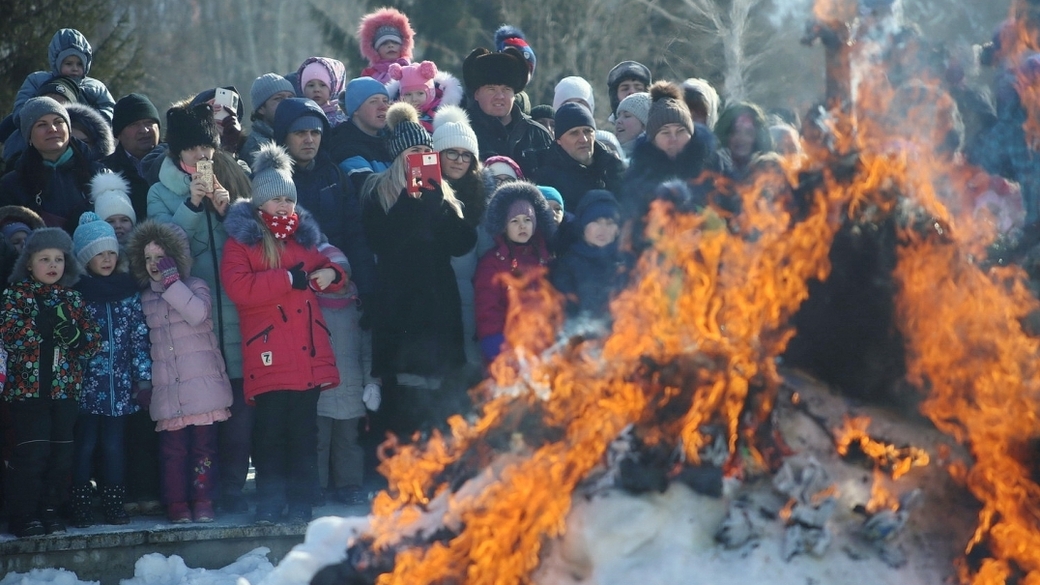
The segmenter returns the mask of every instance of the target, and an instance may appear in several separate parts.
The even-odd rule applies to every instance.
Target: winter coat
[[[267,143],[274,142],[274,130],[268,123],[261,119],[252,120],[250,132],[237,155],[240,160],[244,161],[251,167],[255,156],[263,144]]]
[[[392,160],[386,145],[385,136],[381,133],[376,136],[368,135],[349,121],[339,125],[329,133],[327,143],[323,137],[323,150],[327,148],[330,157],[347,174],[354,186],[356,192],[360,193],[368,177],[372,174],[385,171],[389,167]]]
[[[149,332],[136,282],[127,273],[116,273],[106,277],[91,275],[83,278],[75,285],[84,297],[88,314],[98,324],[100,332],[100,352],[88,362],[79,401],[81,412],[109,416],[122,416],[136,412],[140,409],[132,397],[134,382],[152,379]]]
[[[364,196],[363,222],[368,240],[377,257],[377,291],[373,319],[373,375],[378,376],[406,373],[424,376],[436,376],[465,363],[460,295],[451,263],[452,256],[461,256],[473,248],[476,240],[475,230],[446,203],[440,190],[426,192],[419,198],[401,196],[389,210],[385,212],[375,196]]]
[[[325,234],[331,244],[345,253],[349,261],[352,272],[351,280],[358,286],[358,291],[363,301],[368,301],[375,289],[375,260],[366,238],[361,219],[361,205],[356,190],[343,171],[332,162],[323,152],[319,152],[314,161],[306,167],[295,166],[293,170],[293,181],[296,187],[298,204],[309,211],[318,222],[320,231]]]
[[[149,412],[153,421],[167,421],[219,412],[229,408],[232,403],[231,387],[212,326],[210,291],[204,280],[193,277],[182,278],[164,290],[161,283],[153,281],[142,294],[142,305],[148,326],[151,346],[153,388]]]
[[[482,360],[476,334],[476,322],[473,279],[482,248],[482,240],[487,240],[486,249],[493,245],[492,239],[479,226],[483,221],[486,208],[488,194],[494,190],[494,180],[490,173],[482,169],[470,181],[469,174],[458,181],[450,182],[456,196],[463,205],[464,220],[477,229],[477,244],[465,254],[451,258],[451,264],[459,291],[463,326],[464,345],[467,361],[474,364],[480,364]]]
[[[242,355],[238,313],[235,305],[229,297],[220,278],[220,262],[227,237],[225,226],[219,214],[206,208],[196,211],[190,206],[189,177],[171,158],[165,156],[159,174],[159,181],[150,188],[148,198],[148,217],[163,222],[171,222],[183,228],[188,236],[192,256],[191,275],[202,278],[209,287],[213,304],[211,316],[215,334],[225,361],[228,377],[233,378],[242,378]]]
[[[83,379],[83,361],[96,355],[100,348],[100,331],[98,325],[89,315],[79,292],[63,284],[44,285],[28,277],[24,266],[15,266],[14,281],[3,294],[3,320],[0,332],[3,347],[7,352],[7,377],[2,396],[5,401],[18,401],[30,398],[40,398],[42,393],[53,399],[79,399]],[[53,336],[41,336],[37,322],[39,307],[37,298],[50,307],[64,305],[70,320],[78,326],[82,335],[82,342],[75,347],[64,346]]]
[[[495,236],[495,246],[480,258],[473,280],[473,286],[475,291],[476,329],[478,338],[482,340],[490,336],[503,334],[508,310],[508,287],[495,280],[498,275],[508,273],[518,276],[539,267],[548,268],[551,257],[541,230],[537,230],[526,245],[519,245],[509,241],[503,234]]]
[[[369,66],[363,69],[360,75],[371,77],[384,84],[390,81],[389,72],[389,65],[395,62],[403,66],[409,66],[414,46],[414,33],[405,14],[393,8],[381,8],[371,13],[367,14],[362,18],[357,30],[357,36],[359,48],[363,57],[368,60]],[[395,61],[384,60],[380,59],[377,49],[373,46],[381,27],[387,26],[394,28],[401,36],[400,58]]]
[[[238,201],[230,207],[224,223],[229,236],[221,263],[221,276],[229,296],[238,306],[243,352],[244,395],[250,404],[258,394],[282,390],[304,390],[334,386],[339,383],[339,375],[330,341],[331,331],[325,322],[314,291],[310,288],[299,290],[291,286],[288,269],[302,262],[304,273],[330,267],[337,272],[337,280],[326,289],[331,293],[346,285],[346,274],[317,249],[322,237],[316,219],[302,207],[295,208],[301,222],[295,234],[284,242],[280,257],[280,268],[268,269],[262,255],[262,234],[256,208],[248,201]]]
[[[420,122],[428,132],[433,132],[433,119],[438,109],[443,105],[460,105],[464,96],[464,92],[461,82],[448,72],[439,72],[433,77],[434,89],[434,97],[418,108]],[[400,97],[400,80],[392,79],[385,85],[391,101],[398,101]]]
[[[479,148],[479,157],[482,161],[491,156],[500,155],[509,157],[518,164],[525,175],[530,175],[537,165],[537,153],[547,149],[553,145],[553,139],[546,129],[521,111],[518,105],[514,103],[511,113],[511,123],[506,127],[497,118],[484,114],[476,100],[471,100],[467,108],[472,128],[477,136]]]
[[[85,55],[84,70],[84,78],[78,83],[85,103],[94,108],[110,123],[113,117],[115,101],[105,84],[98,80],[87,76],[92,62],[92,52],[89,43],[83,35],[74,29],[61,29],[53,36],[48,48],[48,61],[51,66],[51,71],[38,71],[27,75],[17,94],[12,112],[15,119],[25,102],[38,95],[39,89],[53,78],[60,76],[60,64],[57,59],[61,52],[70,48],[77,49]],[[27,145],[26,138],[16,129],[7,139],[4,144],[3,155],[5,161],[11,161],[18,154],[24,151]]]
[[[143,221],[148,215],[147,201],[150,184],[143,173],[144,169],[143,161],[134,161],[120,143],[112,154],[101,160],[102,164],[112,171],[120,173],[130,186],[129,197],[138,221]],[[158,152],[166,153],[163,145],[159,145],[145,156]]]
[[[116,140],[112,133],[111,122],[102,117],[95,109],[85,105],[76,103],[70,103],[65,106],[72,125],[81,127],[87,136],[88,147],[86,153],[89,160],[94,161],[100,161],[114,152]]]
[[[14,169],[0,178],[0,205],[21,205],[38,213],[49,227],[61,227],[71,234],[77,226],[79,215],[94,208],[89,200],[89,179],[105,168],[100,163],[90,161],[85,153],[88,146],[74,138],[70,138],[71,157],[55,166],[43,160],[35,148],[30,148],[19,158]]]
[[[588,191],[594,189],[604,189],[618,194],[621,187],[625,169],[623,162],[606,149],[603,144],[597,142],[593,151],[593,159],[590,165],[583,165],[568,154],[558,143],[554,143],[551,148],[539,154],[537,167],[532,174],[532,183],[554,187],[564,196],[564,209],[576,209],[582,197]]]

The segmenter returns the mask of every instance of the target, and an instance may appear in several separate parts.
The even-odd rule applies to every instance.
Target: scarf
[[[261,220],[278,240],[286,240],[294,234],[299,225],[299,217],[296,213],[286,216],[273,216],[263,211],[258,209]]]
[[[139,291],[136,280],[128,273],[115,272],[108,276],[90,275],[79,280],[75,287],[82,295],[85,301],[89,302],[100,303],[116,302],[132,296]]]

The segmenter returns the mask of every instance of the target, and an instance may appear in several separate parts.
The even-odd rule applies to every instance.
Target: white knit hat
[[[130,219],[132,224],[136,225],[137,217],[128,195],[130,190],[129,184],[121,174],[116,172],[102,172],[97,174],[91,179],[90,186],[91,199],[94,204],[94,212],[104,221],[115,215],[124,215]]]
[[[556,86],[553,101],[553,108],[554,112],[557,110],[568,100],[576,98],[584,101],[588,104],[590,112],[595,113],[595,102],[593,89],[589,82],[582,78],[577,76],[569,76],[562,79]]]
[[[433,121],[433,149],[438,152],[453,148],[465,150],[476,156],[479,152],[478,140],[470,125],[468,117],[463,109],[453,105],[444,105],[438,109]]]

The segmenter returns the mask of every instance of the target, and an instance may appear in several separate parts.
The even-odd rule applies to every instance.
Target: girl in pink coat
[[[229,419],[232,400],[230,383],[212,325],[210,289],[204,280],[190,276],[191,255],[186,233],[174,224],[151,220],[141,224],[132,232],[128,245],[132,273],[146,288],[141,297],[143,311],[149,328],[153,384],[150,398],[138,396],[139,403],[146,405],[159,433],[162,498],[171,523],[213,522],[212,496],[218,435],[215,423]]]
[[[245,399],[256,404],[253,455],[258,497],[256,523],[269,524],[278,521],[286,504],[291,522],[308,522],[311,518],[311,503],[317,479],[317,404],[320,390],[338,385],[340,378],[330,340],[330,331],[319,306],[316,291],[335,292],[347,285],[347,274],[318,250],[322,236],[316,220],[296,204],[297,195],[288,154],[279,145],[263,145],[254,160],[253,199],[238,201],[230,207],[223,225],[228,234],[221,265],[221,279],[240,316]]]

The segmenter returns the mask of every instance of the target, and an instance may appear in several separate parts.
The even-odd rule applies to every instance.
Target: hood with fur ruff
[[[262,241],[263,235],[257,209],[249,200],[240,200],[230,206],[223,224],[229,237],[247,246],[257,245]],[[295,209],[301,224],[291,238],[306,248],[316,248],[323,238],[319,225],[312,215],[298,204]]]
[[[65,105],[72,125],[82,127],[87,134],[91,160],[98,160],[112,154],[115,150],[115,140],[110,125],[97,110],[88,105],[76,103],[70,103]]]
[[[547,201],[535,185],[525,181],[513,181],[502,184],[492,195],[486,209],[484,224],[488,233],[494,235],[504,232],[509,218],[506,216],[511,205],[516,201],[523,199],[527,200],[534,209],[537,221],[535,229],[543,234],[546,241],[550,241],[556,230],[557,226],[551,209]]]
[[[147,272],[144,260],[144,249],[149,242],[154,242],[162,248],[167,256],[173,258],[182,278],[189,276],[192,263],[192,259],[187,235],[182,228],[172,223],[160,222],[153,220],[147,220],[137,225],[130,235],[126,249],[131,265],[131,275],[143,286],[148,286],[151,280]]]
[[[400,31],[402,40],[400,57],[411,62],[414,45],[414,32],[410,25],[408,17],[403,13],[393,8],[384,7],[363,17],[359,24],[357,35],[360,50],[363,56],[371,63],[375,63],[381,60],[375,47],[372,46],[375,40],[378,29],[384,26],[391,26]]]

